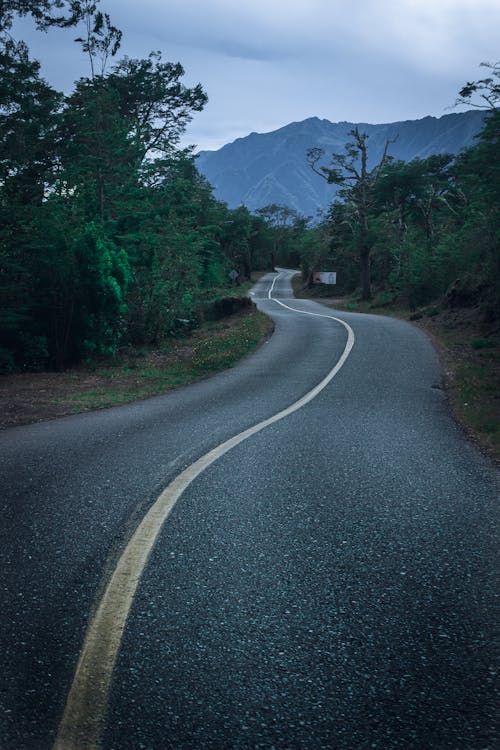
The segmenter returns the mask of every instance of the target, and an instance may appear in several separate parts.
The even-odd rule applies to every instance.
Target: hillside
[[[334,123],[314,117],[297,123],[292,123],[272,132],[260,134],[254,133],[228,144],[216,151],[199,152],[196,165],[215,189],[215,196],[227,203],[231,209],[243,204],[252,210],[274,203],[286,205],[306,215],[314,216],[318,209],[325,209],[334,199],[336,188],[327,184],[312,172],[306,161],[306,151],[313,146],[323,147],[327,156],[333,152],[342,152],[352,130],[356,124],[347,122]],[[357,123],[359,129],[369,135],[369,157],[371,167],[377,163],[388,139],[398,138],[390,147],[389,152],[394,158],[408,161],[440,153],[457,153],[473,144],[475,135],[481,130],[484,112],[473,110],[468,112],[448,114],[438,118],[428,116],[420,120],[381,124]]]

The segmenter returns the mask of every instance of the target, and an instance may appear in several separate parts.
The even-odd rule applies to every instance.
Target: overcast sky
[[[214,149],[251,132],[268,132],[291,122],[314,116],[335,121],[378,123],[448,114],[452,109],[459,89],[467,81],[486,76],[479,62],[500,60],[500,0],[102,0],[100,7],[123,32],[123,44],[118,56],[145,57],[152,50],[162,50],[164,60],[181,62],[186,71],[184,82],[188,85],[201,82],[210,99],[204,111],[195,115],[183,141],[203,149]],[[30,32],[25,23],[15,31],[28,40],[33,56],[43,61],[42,73],[54,87],[70,92],[74,79],[89,74],[88,62],[74,41],[75,31]]]

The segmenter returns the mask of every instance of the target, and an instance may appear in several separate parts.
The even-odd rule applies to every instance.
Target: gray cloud
[[[208,107],[191,122],[185,141],[214,148],[252,131],[262,132],[311,116],[359,122],[383,122],[445,114],[463,83],[485,73],[478,66],[483,59],[498,60],[498,29],[500,25],[500,6],[497,0],[317,0],[254,0],[250,3],[233,0],[129,0],[102,0],[101,6],[124,32],[123,54],[135,57],[146,56],[150,50],[162,49],[165,59],[181,61],[185,69],[187,84],[201,82],[209,95]],[[30,36],[33,53],[44,61],[45,75],[54,85],[68,89],[72,80],[88,72],[85,59],[72,42],[72,31]]]

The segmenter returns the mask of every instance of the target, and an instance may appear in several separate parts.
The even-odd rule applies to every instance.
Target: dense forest
[[[0,225],[0,371],[59,369],[91,357],[115,354],[120,347],[152,345],[202,321],[204,305],[229,283],[229,272],[237,270],[239,280],[278,264],[302,268],[306,284],[313,270],[337,270],[340,293],[359,291],[366,300],[372,296],[417,307],[448,293],[461,305],[480,299],[486,315],[499,318],[500,169],[499,164],[499,65],[489,66],[489,77],[463,87],[460,97],[474,105],[474,99],[491,110],[476,146],[458,157],[438,156],[409,163],[395,162],[388,151],[376,170],[366,171],[367,137],[355,129],[344,154],[333,154],[330,167],[318,167],[320,154],[308,153],[310,165],[324,178],[341,186],[340,197],[320,220],[303,217],[284,206],[267,206],[252,214],[244,207],[233,210],[214,198],[211,187],[197,171],[193,150],[180,148],[181,137],[192,118],[208,101],[201,84],[189,89],[182,83],[183,69],[180,63],[165,62],[157,51],[143,59],[117,58],[122,35],[96,1],[84,0],[11,0],[0,4]],[[80,78],[69,95],[58,93],[41,77],[40,66],[22,40],[15,40],[12,28],[16,17],[30,15],[42,34],[57,26],[81,33],[77,40],[87,60],[87,75]]]
[[[179,63],[164,62],[158,52],[145,59],[115,59],[122,35],[95,3],[56,0],[5,1],[0,7],[0,134],[0,207],[2,232],[0,242],[0,371],[58,369],[96,355],[113,354],[120,346],[151,344],[201,320],[203,305],[221,286],[230,284],[228,274],[235,268],[243,279],[255,267],[269,266],[273,231],[261,216],[252,216],[244,207],[231,211],[213,197],[211,188],[196,170],[193,151],[179,148],[180,139],[193,114],[201,110],[208,98],[200,85],[189,89],[182,84],[183,68]],[[55,26],[84,29],[78,40],[88,58],[89,75],[78,80],[71,95],[63,96],[40,77],[40,63],[31,59],[26,43],[14,39],[10,31],[17,15],[31,14],[40,30],[49,32]]]

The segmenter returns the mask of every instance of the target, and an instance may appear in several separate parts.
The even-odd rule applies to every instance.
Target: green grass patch
[[[487,367],[484,362],[468,361],[459,361],[456,367],[454,379],[456,392],[455,401],[458,413],[477,434],[485,434],[488,442],[496,454],[500,456],[500,399],[498,366]]]
[[[152,350],[143,354],[140,360],[130,362],[135,353],[128,352],[126,357],[114,361],[112,366],[97,366],[92,373],[92,387],[71,394],[64,400],[70,403],[72,413],[108,407],[127,403],[163,393],[174,388],[190,383],[204,376],[232,366],[255,349],[271,330],[271,323],[264,314],[254,311],[207,324],[186,338],[170,343],[161,350]]]

